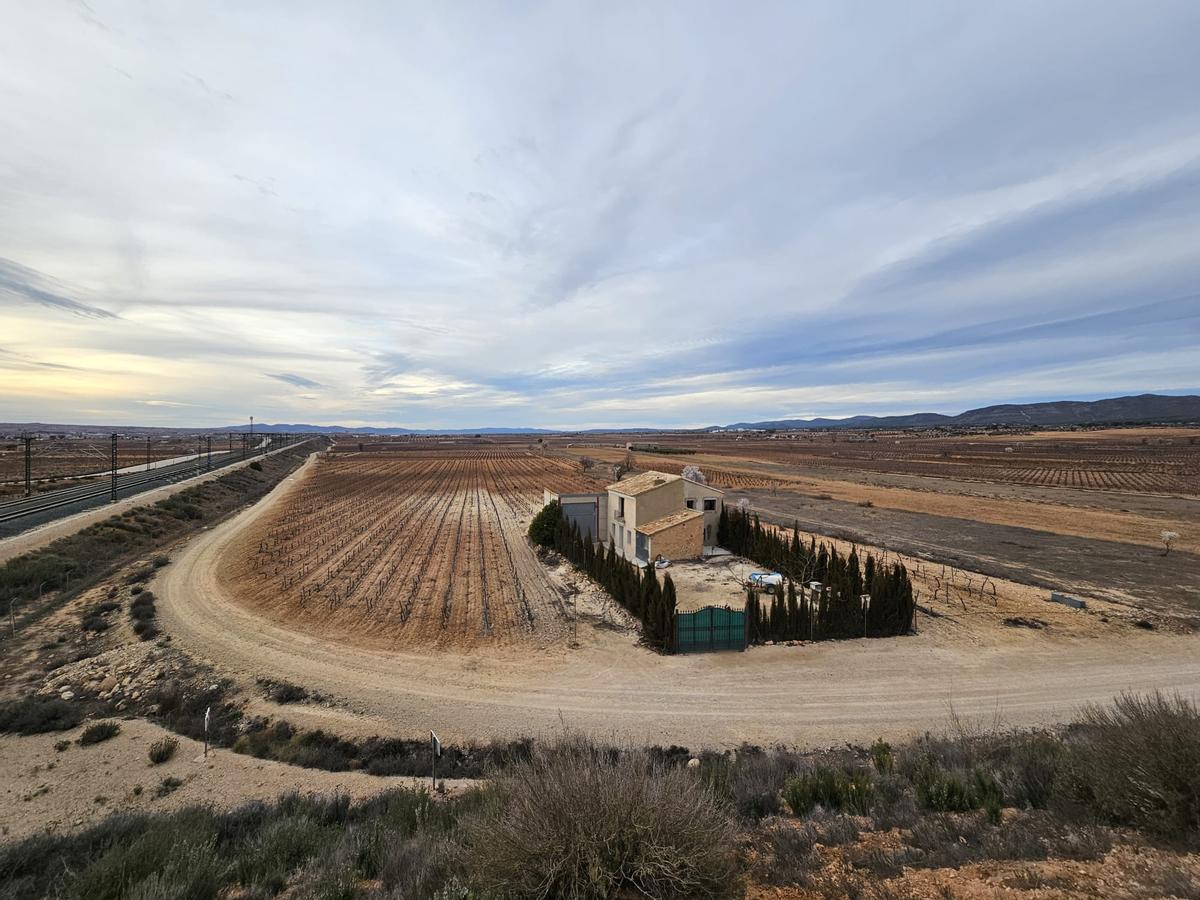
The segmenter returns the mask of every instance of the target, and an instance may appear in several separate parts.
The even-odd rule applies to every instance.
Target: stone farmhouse
[[[603,493],[560,493],[544,490],[544,502],[558,500],[567,518],[578,526],[581,533],[606,544],[611,542],[622,557],[644,564],[662,557],[668,559],[698,558],[709,553],[715,544],[718,522],[724,499],[724,491],[668,473],[648,471],[608,485]]]

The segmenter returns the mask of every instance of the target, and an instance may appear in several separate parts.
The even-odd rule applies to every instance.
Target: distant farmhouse
[[[582,534],[605,544],[611,542],[622,557],[644,564],[659,558],[684,559],[702,557],[715,545],[718,522],[724,499],[724,492],[711,486],[663,472],[649,471],[608,485],[603,493],[559,493],[544,490],[544,502],[559,501],[567,519],[575,524]]]

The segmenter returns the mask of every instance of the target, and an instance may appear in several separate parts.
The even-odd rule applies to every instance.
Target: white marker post
[[[210,723],[211,707],[206,707],[206,710],[204,720],[204,758],[207,758],[209,741],[209,729]]]
[[[440,741],[435,733],[431,729],[430,733],[431,737],[432,765],[432,786],[435,793],[437,788],[437,761],[442,752],[442,747]]]

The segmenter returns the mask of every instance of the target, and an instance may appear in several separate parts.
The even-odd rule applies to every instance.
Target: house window
[[[623,518],[625,515],[625,498],[618,496],[618,509],[617,516]]]
[[[695,499],[686,499],[685,502],[686,508],[694,510],[695,508]]]
[[[715,498],[704,498],[704,511],[716,511],[716,502],[717,502]]]

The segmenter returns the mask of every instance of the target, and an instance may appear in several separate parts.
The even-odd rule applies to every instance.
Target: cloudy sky
[[[1200,389],[1200,4],[1193,2],[704,3],[88,2],[0,0],[0,420],[217,426],[246,420],[420,427],[702,425],[766,417],[952,411],[990,403]]]

